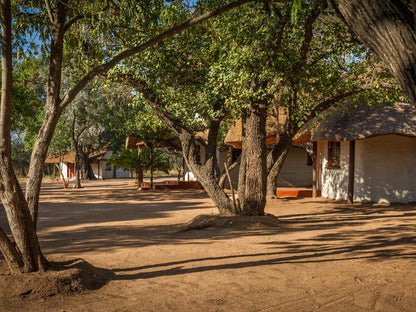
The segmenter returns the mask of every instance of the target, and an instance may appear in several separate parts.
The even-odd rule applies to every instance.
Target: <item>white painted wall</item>
[[[59,163],[60,171],[61,169],[64,179],[68,179],[68,168],[67,163],[61,163],[63,162]]]
[[[304,187],[312,185],[312,166],[307,166],[307,153],[305,149],[299,148],[290,148],[287,157],[280,174],[278,186],[291,186]],[[224,162],[226,162],[226,151],[221,151],[217,150],[217,157],[219,164],[220,172],[223,172],[224,168]],[[229,173],[235,190],[238,186],[239,165]],[[197,180],[186,164],[185,169],[185,181],[193,181]],[[201,146],[200,151],[201,164],[205,162],[205,150],[204,146]],[[228,178],[226,181],[225,188],[229,188]]]
[[[300,187],[307,187],[312,185],[312,166],[307,166],[307,153],[305,149],[293,147],[289,149],[288,155],[285,161],[279,176],[278,186],[293,187],[293,186]],[[230,176],[235,190],[238,186],[239,167],[238,165],[235,169],[230,172]],[[226,151],[220,153],[219,161],[220,171],[222,172],[224,169],[224,163],[226,160]],[[229,188],[228,178],[224,188]]]
[[[94,174],[97,179],[111,179],[114,177],[113,174],[113,166],[107,166],[105,161],[101,160],[98,166],[98,163],[91,164],[92,169]],[[118,168],[116,171],[116,178],[129,178],[130,174],[129,170],[121,169],[123,168]]]
[[[322,196],[325,197],[338,200],[343,199],[347,199],[348,171],[349,143],[347,142],[341,142],[340,147],[340,169],[335,169],[327,168],[328,160],[328,141],[318,141],[318,154],[320,157],[319,165],[320,183],[319,187],[321,188]]]
[[[412,138],[398,135],[385,135],[356,141],[356,148],[359,152],[356,155],[356,167],[355,171],[354,200],[361,201],[384,202],[416,202],[416,138]]]
[[[105,163],[113,153],[112,151],[107,151],[105,154],[99,162],[100,163],[95,163],[91,164],[91,167],[96,178],[99,179],[112,179],[114,178],[113,171],[114,166],[109,166]],[[129,178],[130,174],[129,170],[121,169],[123,168],[118,168],[116,171],[116,178]]]
[[[354,192],[354,201],[391,202],[411,202],[416,201],[416,181],[414,177],[416,176],[416,138],[412,138],[396,135],[385,135],[356,141]],[[318,141],[318,186],[321,190],[323,197],[347,200],[348,171],[349,155],[349,142],[341,142],[341,169],[330,169],[326,168],[327,162],[327,155],[328,145],[326,141]]]
[[[278,186],[287,186],[308,187],[312,185],[312,166],[307,164],[307,150],[300,148],[293,147],[289,149],[287,157],[284,163],[281,171],[279,175]]]

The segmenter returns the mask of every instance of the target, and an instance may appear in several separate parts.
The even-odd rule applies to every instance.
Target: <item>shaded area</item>
[[[200,230],[177,233],[187,222],[202,214],[215,218],[216,209],[204,193],[197,190],[188,192],[162,191],[139,192],[124,182],[103,182],[87,184],[83,191],[64,192],[59,188],[48,187],[42,190],[39,226],[39,238],[48,259],[56,261],[81,257],[96,267],[102,267],[109,282],[95,286],[97,290],[76,292],[69,296],[64,293],[39,299],[36,306],[39,311],[73,310],[82,311],[114,311],[114,306],[124,311],[191,311],[199,309],[206,311],[317,311],[347,311],[376,311],[378,306],[388,307],[389,311],[412,311],[407,307],[413,307],[416,276],[412,269],[416,263],[415,240],[416,205],[361,204],[347,205],[343,202],[323,199],[276,199],[268,201],[266,212],[278,217],[277,223],[272,226],[226,223],[221,227],[210,227]],[[27,289],[20,292],[21,296],[0,306],[9,311],[24,311],[33,309],[32,293]]]

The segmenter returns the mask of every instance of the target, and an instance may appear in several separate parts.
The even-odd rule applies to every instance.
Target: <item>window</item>
[[[233,148],[232,153],[232,163],[236,162],[240,156],[242,152],[242,150],[241,149],[237,149]]]
[[[109,163],[105,162],[105,170],[107,171],[111,171],[112,169],[112,167]]]
[[[309,153],[307,153],[307,166],[312,166],[313,164],[313,155]]]
[[[340,168],[340,142],[332,141],[328,141],[328,163],[327,167],[330,168],[335,169]]]

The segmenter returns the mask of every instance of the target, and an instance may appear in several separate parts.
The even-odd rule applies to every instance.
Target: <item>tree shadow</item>
[[[160,247],[173,245],[179,248],[190,244],[210,248],[222,248],[220,243],[236,239],[255,238],[259,252],[240,253],[232,250],[220,250],[220,256],[213,257],[198,255],[194,258],[183,259],[175,256],[167,261],[148,265],[111,269],[111,279],[119,280],[147,279],[165,276],[171,276],[214,271],[287,264],[336,262],[354,259],[362,259],[368,261],[381,261],[391,259],[416,259],[416,253],[414,248],[416,237],[414,225],[416,221],[416,207],[410,204],[360,204],[346,205],[335,201],[305,199],[293,201],[278,201],[279,205],[271,205],[265,210],[277,216],[283,222],[274,228],[237,228],[232,225],[222,228],[209,228],[202,230],[178,233],[185,222],[202,213],[214,213],[216,209],[203,193],[192,191],[180,193],[162,191],[141,194],[135,190],[108,189],[102,197],[94,194],[94,187],[84,194],[89,200],[85,202],[77,200],[71,201],[72,193],[65,195],[63,201],[47,198],[54,195],[47,189],[43,194],[41,205],[39,224],[39,238],[45,254],[79,255],[85,252],[108,252],[122,248],[138,248],[156,246]],[[184,222],[183,214],[191,216]],[[118,200],[109,200],[118,196]],[[0,217],[0,223],[5,218]]]

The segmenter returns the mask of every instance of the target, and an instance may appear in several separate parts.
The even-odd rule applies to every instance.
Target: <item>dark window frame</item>
[[[330,169],[340,169],[341,151],[340,146],[340,142],[338,141],[328,141],[328,159],[327,168]]]

